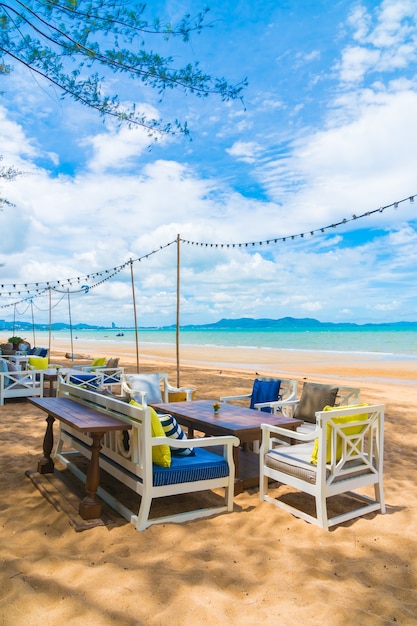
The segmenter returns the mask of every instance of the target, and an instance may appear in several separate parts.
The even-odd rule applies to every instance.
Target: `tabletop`
[[[107,432],[113,430],[127,430],[131,429],[131,425],[114,417],[66,398],[53,398],[29,398],[29,401],[34,405],[43,410],[53,417],[82,432],[94,433],[95,432]]]
[[[281,414],[273,414],[243,407],[237,405],[221,402],[217,400],[196,400],[190,401],[150,404],[156,411],[168,413],[174,415],[183,424],[185,419],[191,421],[195,427],[210,425],[214,428],[238,431],[260,429],[261,425],[265,423],[270,425],[294,428],[302,423],[302,421],[287,417]],[[220,411],[216,414],[214,413],[213,404],[220,404]]]

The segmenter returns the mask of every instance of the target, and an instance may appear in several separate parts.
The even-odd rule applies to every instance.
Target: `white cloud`
[[[247,163],[251,163],[255,162],[256,158],[261,150],[261,146],[254,142],[235,142],[231,148],[226,149],[226,152],[232,156]]]
[[[109,123],[107,132],[97,135],[85,137],[80,143],[83,147],[87,146],[91,146],[93,150],[93,155],[88,165],[89,169],[96,172],[101,172],[108,169],[125,170],[129,167],[129,164],[146,151],[153,140],[146,129],[141,127],[137,127],[129,128],[124,126],[120,128],[116,128]],[[157,118],[157,111],[149,107],[145,107],[147,115],[151,118]],[[158,138],[159,143],[166,143],[167,137],[160,135]]]
[[[417,59],[417,4],[411,0],[385,0],[375,11],[376,23],[373,28],[371,15],[361,6],[356,6],[351,13],[349,24],[355,28],[354,38],[358,45],[349,45],[343,50],[340,63],[338,65],[341,81],[349,83],[355,82],[359,83],[365,78],[368,72],[389,72],[407,67]]]

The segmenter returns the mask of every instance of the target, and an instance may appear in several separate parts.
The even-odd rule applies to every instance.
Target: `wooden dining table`
[[[149,404],[159,413],[165,413],[173,415],[181,425],[187,427],[189,438],[193,438],[195,430],[211,436],[226,435],[233,435],[239,438],[242,445],[233,449],[236,480],[235,495],[245,489],[259,485],[259,455],[249,449],[249,443],[262,440],[261,424],[265,423],[294,431],[303,421],[287,417],[280,413],[273,414],[215,400],[197,400],[168,403],[155,403]],[[220,410],[216,414],[213,407],[214,403],[220,405]]]

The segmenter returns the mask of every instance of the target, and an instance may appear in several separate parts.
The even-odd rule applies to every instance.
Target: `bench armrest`
[[[232,435],[221,435],[223,436],[207,437],[201,437],[190,439],[175,439],[167,437],[152,437],[152,446],[159,445],[168,445],[172,448],[209,447],[224,445],[236,447],[240,445],[240,442],[238,438]]]

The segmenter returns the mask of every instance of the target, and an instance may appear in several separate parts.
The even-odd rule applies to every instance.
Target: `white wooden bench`
[[[34,370],[30,371],[18,371],[0,372],[0,405],[4,405],[4,399],[9,398],[36,397],[43,397],[43,387],[44,383],[42,370]]]
[[[97,488],[97,494],[140,531],[155,523],[180,522],[231,511],[233,506],[235,470],[232,449],[239,444],[238,438],[231,436],[209,437],[194,439],[176,439],[152,436],[151,421],[151,409],[132,405],[115,398],[68,384],[61,380],[58,386],[57,398],[66,398],[120,420],[130,426],[130,430],[106,433],[102,438],[99,459],[100,467],[138,494],[141,498],[138,510],[132,511],[114,495],[101,487]],[[152,500],[161,497],[209,490],[224,488],[224,499],[220,505],[154,518],[149,517]],[[75,454],[80,453],[90,459],[92,438],[60,421],[54,458],[62,462],[81,480],[85,480],[85,473],[77,466]],[[152,446],[166,444],[172,449],[194,448],[195,455],[184,457],[172,456],[170,468],[157,466],[152,461]],[[215,446],[221,446],[222,456],[209,451]]]

